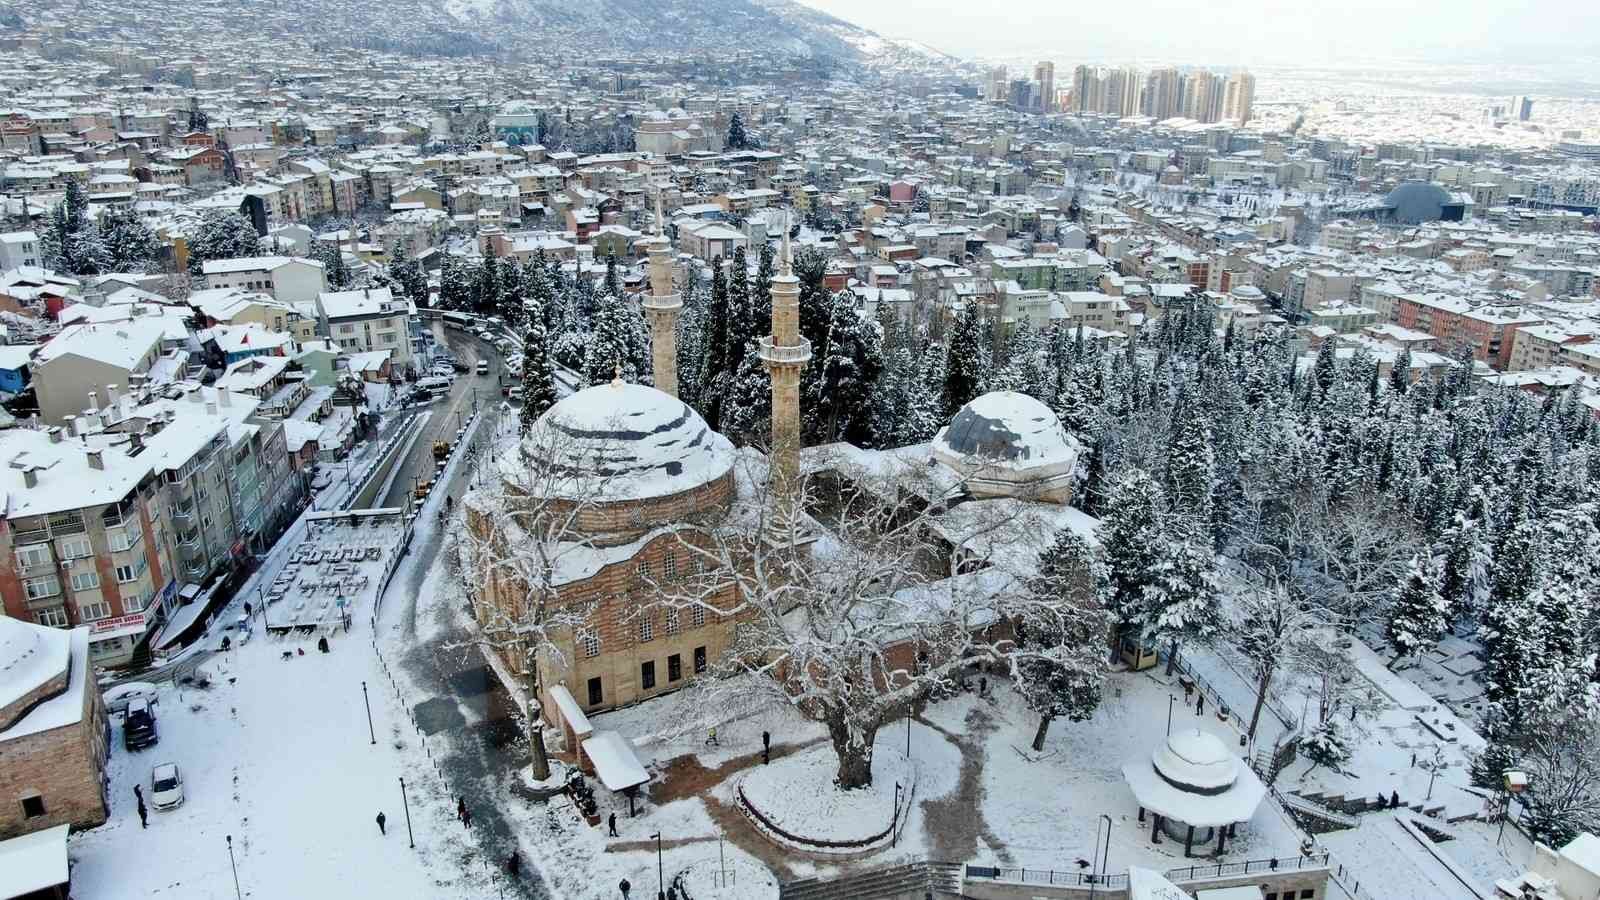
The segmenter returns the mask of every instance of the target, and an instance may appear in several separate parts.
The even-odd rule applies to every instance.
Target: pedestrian
[[[771,742],[770,733],[764,730],[762,734],[763,746],[763,765],[770,764],[770,750]]]
[[[1205,698],[1203,693],[1199,693],[1197,697],[1196,710],[1196,715],[1203,715],[1204,711]]]
[[[465,828],[470,828],[472,817],[469,809],[463,812],[462,821]]]
[[[137,813],[141,822],[141,828],[147,828],[147,823],[148,811],[141,797],[137,804]]]
[[[329,645],[326,636],[319,637],[317,646],[319,651],[323,653],[329,653]]]
[[[706,745],[720,746],[717,737],[717,730],[714,726],[708,729],[708,736],[705,742]]]
[[[459,821],[466,819],[467,811],[464,796],[463,796],[458,799],[457,813]]]
[[[251,602],[246,602],[244,605],[244,609],[245,615],[247,619],[251,616],[253,612],[253,608]]]
[[[624,900],[629,897],[629,892],[631,888],[630,882],[625,878],[619,882],[619,887]]]
[[[225,652],[229,650],[231,645],[231,639],[225,635],[221,640],[220,647],[221,651]]]
[[[141,786],[138,784],[133,785],[133,792],[138,802],[143,804],[143,799]]]
[[[1390,807],[1396,809],[1399,807],[1400,803],[1397,791],[1392,791],[1390,798]]]
[[[980,681],[979,694],[980,698],[988,699],[988,684],[986,676],[980,676],[979,683]]]
[[[618,837],[620,836],[617,829],[617,823],[616,815],[614,812],[609,815],[608,819],[609,837]]]
[[[380,835],[386,835],[386,830],[385,826],[386,822],[386,816],[381,810],[376,817],[376,823],[380,830]]]
[[[517,851],[513,850],[507,859],[506,868],[509,874],[513,877],[519,876],[520,872],[520,857]]]

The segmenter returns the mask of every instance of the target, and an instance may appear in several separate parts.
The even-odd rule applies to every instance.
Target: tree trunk
[[[1041,716],[1037,730],[1032,745],[1033,751],[1043,751],[1047,733],[1053,717],[1045,716]]]
[[[857,735],[852,735],[847,724],[839,719],[828,723],[830,737],[839,762],[836,780],[839,790],[851,790],[872,785],[872,759],[876,728],[865,729]]]
[[[1170,677],[1173,673],[1175,668],[1178,650],[1178,640],[1174,637],[1169,646],[1169,656],[1165,674]]]
[[[550,776],[549,756],[544,742],[542,723],[536,722],[531,725],[529,738],[530,742],[532,778],[537,781],[546,781]]]
[[[1260,717],[1274,673],[1275,666],[1262,668],[1259,680],[1257,694],[1247,733],[1247,740],[1253,742]]]

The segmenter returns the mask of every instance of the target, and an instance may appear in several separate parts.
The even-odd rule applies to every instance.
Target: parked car
[[[468,364],[458,361],[452,361],[451,365],[454,372],[459,373],[467,373],[469,370]]]
[[[479,360],[476,365],[476,374],[479,376],[486,376],[489,372],[489,363],[485,360]]]
[[[176,765],[171,762],[154,766],[151,777],[151,805],[157,809],[172,809],[182,804],[185,798],[182,778]]]
[[[141,698],[134,698],[129,700],[123,719],[124,740],[126,749],[133,751],[156,745],[159,739],[155,716],[148,700]]]
[[[108,711],[117,715],[125,714],[130,701],[134,699],[143,699],[152,704],[157,703],[156,686],[147,682],[129,682],[107,689],[102,696]]]

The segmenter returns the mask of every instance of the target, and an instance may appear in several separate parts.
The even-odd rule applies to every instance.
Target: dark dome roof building
[[[1048,406],[1027,395],[1006,390],[980,395],[958,411],[949,426],[941,430],[932,442],[935,458],[964,477],[968,493],[976,497],[1015,497],[1061,503],[1070,501],[1072,481],[1081,449]]]

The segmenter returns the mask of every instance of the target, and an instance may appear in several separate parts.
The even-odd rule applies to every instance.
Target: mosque
[[[682,687],[728,651],[739,623],[732,592],[706,599],[705,609],[668,609],[658,601],[665,585],[703,572],[713,529],[758,527],[763,505],[792,507],[803,478],[845,477],[895,464],[939,473],[934,492],[959,489],[968,508],[976,501],[1007,503],[1027,510],[1016,530],[1029,538],[1094,521],[1066,505],[1081,448],[1046,406],[1024,395],[999,391],[976,398],[928,445],[875,452],[845,445],[800,449],[800,375],[812,355],[809,342],[799,334],[799,280],[793,273],[786,238],[772,285],[771,334],[760,339],[759,351],[772,376],[772,452],[737,449],[677,396],[675,335],[682,297],[674,291],[671,248],[659,232],[649,252],[650,293],[640,302],[652,335],[654,387],[615,382],[586,388],[554,404],[529,430],[516,454],[502,453],[498,473],[505,489],[468,494],[468,529],[497,546],[527,545],[534,533],[561,547],[546,563],[557,607],[581,611],[587,627],[554,635],[557,652],[533,654],[512,643],[498,649],[509,671],[538,687],[540,704],[566,722]],[[532,594],[518,573],[498,565],[487,576],[474,606],[487,633],[522,613]],[[962,540],[959,514],[943,524],[952,544]]]

